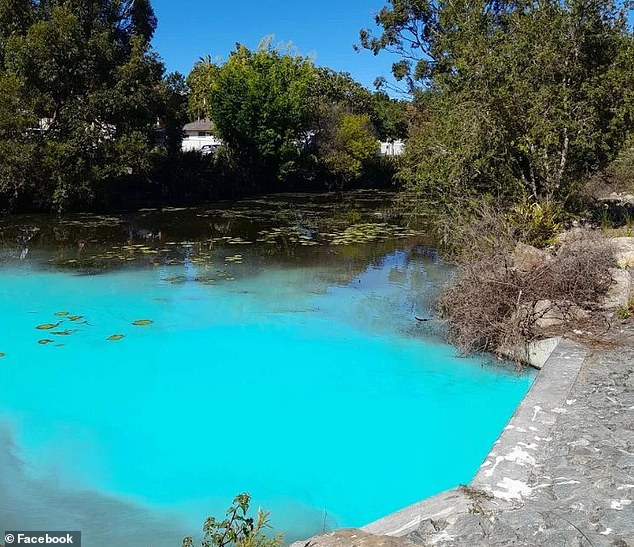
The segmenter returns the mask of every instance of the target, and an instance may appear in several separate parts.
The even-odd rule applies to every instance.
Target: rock
[[[632,297],[632,285],[630,272],[627,270],[612,268],[610,271],[612,276],[613,282],[604,299],[601,307],[605,310],[614,310],[620,307],[627,308],[629,307],[630,298]]]
[[[634,237],[619,237],[611,240],[615,250],[615,257],[617,264],[620,268],[634,268]]]
[[[581,226],[574,226],[574,227],[565,231],[559,233],[556,237],[557,240],[560,244],[572,242],[586,239],[589,232],[588,228]]]
[[[560,337],[554,337],[532,342],[525,346],[503,347],[497,349],[496,354],[502,357],[526,364],[537,369],[541,369],[555,348],[562,338]]]
[[[415,543],[405,538],[386,536],[374,535],[354,529],[344,529],[334,532],[312,537],[308,540],[299,541],[292,544],[290,547],[414,547]]]
[[[551,255],[545,251],[539,249],[535,247],[518,242],[513,252],[512,260],[513,266],[516,269],[523,272],[527,272],[541,266],[552,259]]]
[[[626,251],[628,252],[619,253],[616,258],[619,267],[625,269],[634,268],[634,251]]]
[[[551,327],[559,326],[568,321],[573,320],[580,320],[588,317],[588,312],[573,304],[561,302],[553,302],[549,300],[540,300],[535,303],[534,312],[536,318],[535,323],[535,327],[542,329],[547,329]]]
[[[621,205],[634,205],[634,195],[627,193],[621,193],[613,192],[608,195],[600,198],[599,197],[599,202],[610,203]]]

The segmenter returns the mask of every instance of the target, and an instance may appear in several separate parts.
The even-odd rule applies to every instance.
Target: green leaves
[[[362,31],[361,44],[375,52],[384,49],[397,52],[402,58],[393,66],[396,78],[407,82],[422,115],[415,137],[410,139],[403,177],[412,189],[427,199],[469,202],[470,198],[488,196],[503,202],[514,201],[526,194],[534,199],[566,201],[575,191],[579,181],[607,164],[623,144],[627,126],[632,124],[633,42],[622,5],[606,0],[557,2],[463,2],[435,3],[419,0],[391,0],[376,18],[383,32],[376,38],[368,31]]]
[[[121,180],[145,177],[151,166],[151,128],[165,104],[161,82],[163,67],[148,43],[156,23],[148,0],[109,0],[57,1],[34,3],[15,0],[0,0],[0,21],[9,18],[10,29],[0,40],[0,86],[10,92],[0,98],[0,151],[6,151],[0,158],[0,198],[16,204],[27,201],[60,211],[72,208],[85,208],[104,195],[103,188]],[[21,9],[8,16],[7,4],[20,4]],[[4,116],[4,101],[18,105]]]
[[[256,519],[247,516],[251,498],[247,492],[236,496],[231,507],[227,511],[225,520],[219,521],[214,517],[208,517],[203,526],[204,539],[202,543],[202,547],[281,547],[283,540],[282,536],[277,536],[273,538],[267,538],[263,533],[265,529],[270,527],[268,523],[269,514],[258,508]],[[182,543],[183,547],[193,547],[193,541],[191,537],[185,537]]]
[[[268,41],[254,52],[241,45],[237,46],[223,65],[215,65],[208,58],[197,64],[188,79],[192,92],[190,100],[190,111],[210,115],[234,159],[243,171],[243,177],[250,191],[270,189],[289,176],[297,166],[303,140],[308,127],[309,113],[309,96],[311,85],[314,80],[314,67],[310,61],[283,47],[274,48]]]
[[[325,165],[335,177],[340,179],[341,186],[362,177],[364,167],[370,159],[376,156],[379,150],[379,143],[374,134],[368,115],[344,114],[335,121],[334,133],[321,140],[321,151]]]

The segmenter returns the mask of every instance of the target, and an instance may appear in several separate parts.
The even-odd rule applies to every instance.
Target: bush
[[[501,219],[493,234],[483,232],[492,219],[488,218],[468,229],[472,236],[468,252],[462,253],[454,280],[445,290],[439,300],[439,310],[447,325],[449,339],[465,352],[492,351],[527,343],[536,338],[540,331],[540,320],[555,316],[560,321],[559,330],[574,328],[580,321],[591,320],[612,282],[610,269],[614,263],[614,251],[607,241],[593,232],[584,232],[580,237],[566,240],[554,254],[544,252],[542,259],[531,267],[523,268],[516,265],[513,250],[516,241],[508,235],[511,231]]]
[[[512,208],[508,215],[509,221],[513,227],[517,238],[523,242],[540,248],[552,244],[557,233],[561,228],[560,220],[563,215],[562,209],[551,201],[545,201],[539,202],[525,198]]]
[[[225,520],[218,521],[213,517],[207,518],[203,527],[204,537],[202,547],[280,547],[284,544],[282,536],[277,536],[273,538],[267,538],[263,533],[265,529],[270,527],[268,523],[269,514],[258,508],[256,519],[247,516],[251,499],[249,493],[243,493],[235,497],[232,506],[228,509]],[[193,539],[188,536],[183,539],[182,547],[193,547]]]

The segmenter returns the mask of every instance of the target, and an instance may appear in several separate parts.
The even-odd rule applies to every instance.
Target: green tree
[[[376,157],[379,151],[379,143],[373,133],[373,128],[369,116],[364,114],[338,113],[334,110],[334,119],[330,124],[330,130],[322,132],[318,139],[318,149],[320,157],[325,167],[340,189],[345,187],[361,178],[370,160]]]
[[[384,92],[378,92],[373,95],[373,102],[370,114],[372,123],[378,136],[381,140],[390,141],[407,138],[409,131],[409,123],[407,115],[407,110],[408,102],[392,98]]]
[[[243,189],[249,192],[275,189],[297,171],[310,120],[309,101],[311,85],[314,80],[314,66],[309,60],[284,48],[271,46],[270,40],[265,40],[255,52],[239,44],[223,65],[215,66],[206,61],[197,65],[188,80],[192,91],[192,101],[190,111],[209,113],[241,174]]]
[[[30,127],[3,134],[4,146],[16,147],[18,143],[32,150],[33,167],[38,174],[37,195],[33,196],[32,171],[24,171],[24,175],[17,174],[9,187],[7,182],[0,190],[0,197],[15,203],[30,198],[53,209],[84,208],[111,198],[119,199],[126,191],[126,182],[135,179],[147,181],[153,162],[152,128],[163,106],[162,85],[163,66],[148,43],[157,22],[148,1],[92,0],[52,0],[29,3],[12,0],[23,8],[14,12],[11,32],[4,35],[0,78],[7,82],[20,82],[19,87],[13,86],[15,99],[20,105],[18,117],[29,118]],[[0,169],[7,173],[11,166],[6,159],[0,158]],[[0,18],[9,13],[0,3]]]
[[[219,66],[213,62],[209,55],[200,59],[194,66],[187,79],[187,84],[190,90],[188,102],[188,109],[190,118],[195,119],[211,118],[211,106],[209,97],[209,93],[214,85],[214,82],[218,75]]]
[[[607,164],[618,151],[631,124],[631,91],[632,65],[624,60],[631,59],[632,37],[626,23],[626,12],[618,3],[600,0],[579,0],[536,2],[503,2],[491,1],[438,3],[425,0],[393,0],[376,15],[383,32],[377,37],[367,30],[361,31],[361,45],[376,53],[386,48],[402,56],[392,69],[396,78],[406,82],[427,118],[422,130],[410,141],[403,176],[420,195],[464,201],[485,195],[506,201],[525,195],[538,199],[568,200],[575,192],[577,181]]]

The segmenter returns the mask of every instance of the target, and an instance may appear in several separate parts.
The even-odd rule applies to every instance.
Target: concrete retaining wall
[[[572,403],[568,397],[583,363],[587,356],[585,349],[571,341],[563,339],[557,344],[532,385],[470,484],[473,489],[483,491],[494,497],[492,501],[500,508],[521,504],[524,498],[530,494],[528,479],[532,469],[537,465],[540,452],[550,439],[550,434],[559,414],[566,412],[566,407]],[[381,535],[404,536],[412,532],[418,532],[427,527],[430,534],[434,532],[435,522],[441,520],[448,524],[469,512],[473,504],[473,497],[467,489],[455,488],[410,506],[363,527],[362,531]]]

